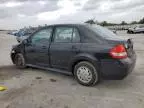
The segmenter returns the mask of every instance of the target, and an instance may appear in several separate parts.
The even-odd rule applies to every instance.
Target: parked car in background
[[[144,33],[144,26],[137,26],[133,28],[129,28],[127,31],[127,33],[132,33],[130,34],[137,33]]]
[[[29,34],[30,36],[34,31],[27,29],[25,30],[21,29],[21,31],[20,29],[18,33],[16,33],[17,38],[16,36],[16,38],[19,43],[26,39],[28,36],[29,38]]]
[[[19,32],[17,31],[9,31],[8,34],[16,36],[16,34]]]
[[[131,39],[122,39],[117,36],[111,31],[107,29],[97,25],[75,24],[61,24],[57,25],[54,25],[43,27],[29,36],[28,38],[12,48],[11,54],[11,58],[14,64],[19,68],[24,68],[27,66],[35,67],[48,70],[61,72],[62,73],[70,74],[74,75],[77,81],[81,84],[87,86],[91,86],[96,84],[100,82],[101,78],[114,80],[118,80],[122,79],[127,76],[131,72],[132,72],[135,65],[136,60],[136,56],[135,52],[133,48],[133,43]]]
[[[17,37],[16,38],[19,43],[21,42],[29,36],[29,34],[28,34],[24,31],[19,31],[16,35]]]
[[[29,35],[20,35],[16,37],[17,42],[20,43],[24,40],[28,38]]]

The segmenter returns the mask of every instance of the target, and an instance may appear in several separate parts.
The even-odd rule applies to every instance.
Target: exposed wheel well
[[[93,64],[90,60],[82,59],[75,61],[72,65],[71,69],[73,76],[74,74],[74,69],[77,64],[83,61],[86,61]]]
[[[15,65],[15,60],[14,62],[15,56],[19,53],[21,52],[16,52],[11,55],[12,61]]]
[[[15,61],[14,60],[17,53],[13,53],[11,56],[13,64],[14,63],[15,65]]]

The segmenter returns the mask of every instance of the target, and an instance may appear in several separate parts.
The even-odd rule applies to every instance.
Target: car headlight
[[[15,53],[15,51],[16,50],[12,49],[11,53]]]

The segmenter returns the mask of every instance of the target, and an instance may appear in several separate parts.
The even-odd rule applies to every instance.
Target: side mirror
[[[29,38],[25,39],[23,41],[24,44],[30,44],[31,42]]]
[[[22,41],[24,42],[22,43],[27,44],[28,43],[28,39],[26,39]]]

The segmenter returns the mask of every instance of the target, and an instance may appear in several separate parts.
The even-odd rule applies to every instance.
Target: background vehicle
[[[16,38],[17,42],[19,43],[28,38],[29,35],[18,35]]]
[[[127,32],[128,33],[132,33],[130,34],[137,33],[144,33],[144,26],[137,26],[134,28],[129,28]]]
[[[8,34],[16,36],[15,35],[19,32],[17,31],[9,31]]]
[[[126,40],[122,39],[118,37],[111,31],[107,29],[100,26],[96,26],[79,24],[63,24],[59,25],[53,25],[46,27],[42,28],[34,33],[21,43],[13,47],[11,53],[11,57],[13,62],[17,67],[21,68],[25,68],[26,66],[30,66],[49,70],[63,72],[61,73],[73,74],[79,83],[83,85],[89,86],[97,84],[101,78],[110,79],[122,79],[130,73],[133,69],[135,65],[136,60],[136,56],[133,47],[133,43],[130,39]]]
[[[32,31],[24,30],[18,30],[20,31],[15,34],[17,37],[16,38],[19,43],[23,41],[24,40],[29,37],[29,35],[33,33]]]

